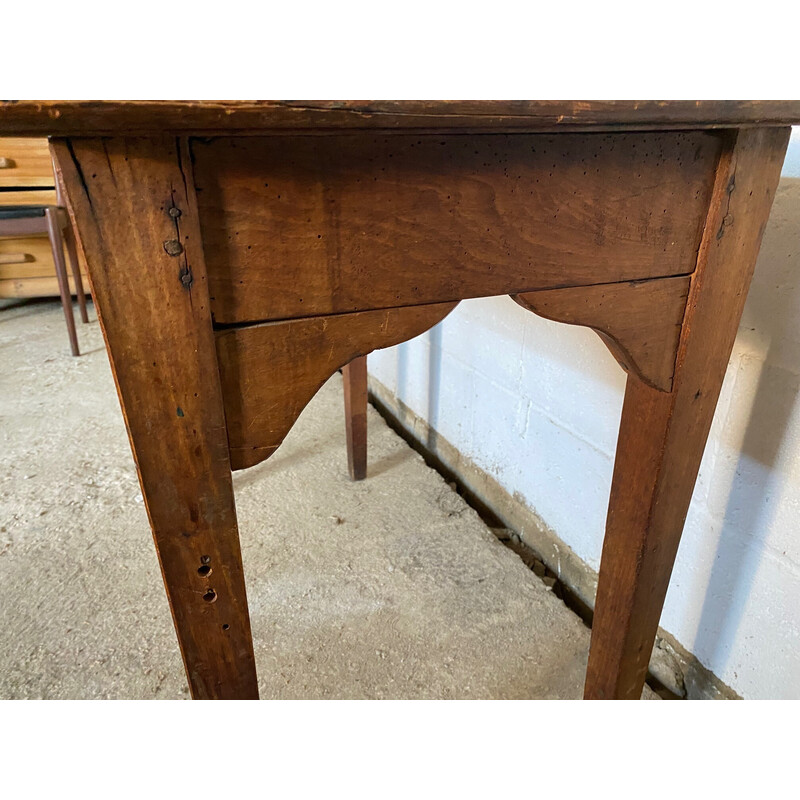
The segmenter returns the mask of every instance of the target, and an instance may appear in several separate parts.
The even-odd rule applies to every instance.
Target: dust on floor
[[[474,511],[369,408],[369,478],[357,484],[347,478],[341,380],[336,374],[310,404],[280,450],[268,461],[234,476],[261,698],[580,698],[590,631],[515,554],[500,544]],[[0,448],[0,698],[181,698],[189,695],[129,445],[98,323],[78,326],[82,356],[71,358],[59,304],[39,301],[0,309]]]

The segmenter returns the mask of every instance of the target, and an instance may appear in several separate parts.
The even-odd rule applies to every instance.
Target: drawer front
[[[36,237],[14,238],[6,237],[0,238],[0,298],[15,297],[58,296],[58,287],[49,239],[45,235]],[[88,281],[82,264],[81,271],[84,278],[84,288],[88,290]],[[70,281],[70,288],[74,292],[71,272],[68,265],[68,273]]]
[[[0,205],[10,206],[29,205],[56,205],[56,193],[54,189],[10,191],[0,191]]]
[[[236,324],[454,301],[458,299],[687,274],[694,269],[723,139],[712,132],[671,133],[526,135],[352,135],[220,138],[190,142],[213,317],[218,324]],[[108,154],[99,144],[94,158],[99,172]]]
[[[21,278],[15,279],[0,279],[0,299],[44,297],[59,297],[59,291],[57,279],[54,274],[52,277]],[[76,290],[71,275],[68,279],[71,294],[75,296]],[[84,280],[84,291],[88,292],[87,285]]]
[[[46,235],[22,238],[0,238],[0,279],[7,279],[21,277],[55,277],[55,270],[49,240]]]
[[[0,188],[15,187],[53,187],[55,182],[47,139],[11,138],[0,138]],[[0,195],[0,203],[6,204],[6,198]]]

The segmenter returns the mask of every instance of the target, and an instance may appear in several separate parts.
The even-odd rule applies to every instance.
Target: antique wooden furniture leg
[[[651,651],[689,503],[779,176],[790,129],[740,129],[722,156],[684,317],[671,392],[658,391],[630,373],[625,397],[598,586],[585,691],[585,698],[637,699],[641,695]]]
[[[511,104],[281,103],[38,104],[0,102],[0,117],[10,132],[67,136],[54,142],[112,362],[193,696],[197,697],[256,697],[257,688],[230,471],[255,465],[274,453],[306,404],[334,371],[374,349],[406,341],[440,321],[461,299],[509,294],[538,314],[595,328],[629,375],[607,522],[585,692],[587,698],[632,698],[640,695],[678,543],[787,143],[790,124],[800,119],[800,105],[765,103],[515,103]],[[355,381],[350,383],[349,418],[357,417]]]
[[[123,138],[54,140],[54,150],[84,252],[127,426],[193,698],[217,699],[257,698],[258,692],[231,477],[226,429],[212,327],[205,264],[197,217],[190,162],[176,138]]]
[[[344,388],[344,398],[346,430],[348,470],[352,480],[357,481],[366,478],[367,457],[367,356],[362,356],[354,359],[342,369]]]
[[[58,209],[54,207],[47,207],[45,211],[45,219],[56,272],[62,306],[64,312],[72,355],[76,357],[80,355],[75,326],[72,303],[64,256],[64,248]]]

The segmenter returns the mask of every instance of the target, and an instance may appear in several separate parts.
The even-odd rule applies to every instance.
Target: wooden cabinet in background
[[[47,140],[24,138],[0,138],[0,206],[41,205],[56,205],[55,180]],[[58,296],[59,292],[54,263],[48,238],[45,234],[25,237],[0,237],[0,298],[10,298]],[[69,280],[70,292],[75,293],[74,282],[70,274]],[[81,259],[81,273],[86,276],[85,267]]]

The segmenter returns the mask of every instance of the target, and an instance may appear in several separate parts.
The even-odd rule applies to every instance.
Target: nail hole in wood
[[[203,596],[204,601],[211,603],[215,602],[217,598],[216,592],[212,589],[208,589]]]
[[[197,572],[200,576],[205,577],[209,575],[212,571],[211,567],[207,565],[203,565],[198,568]]]
[[[226,623],[222,625],[222,629],[227,631],[228,629],[229,631],[230,625]]]

